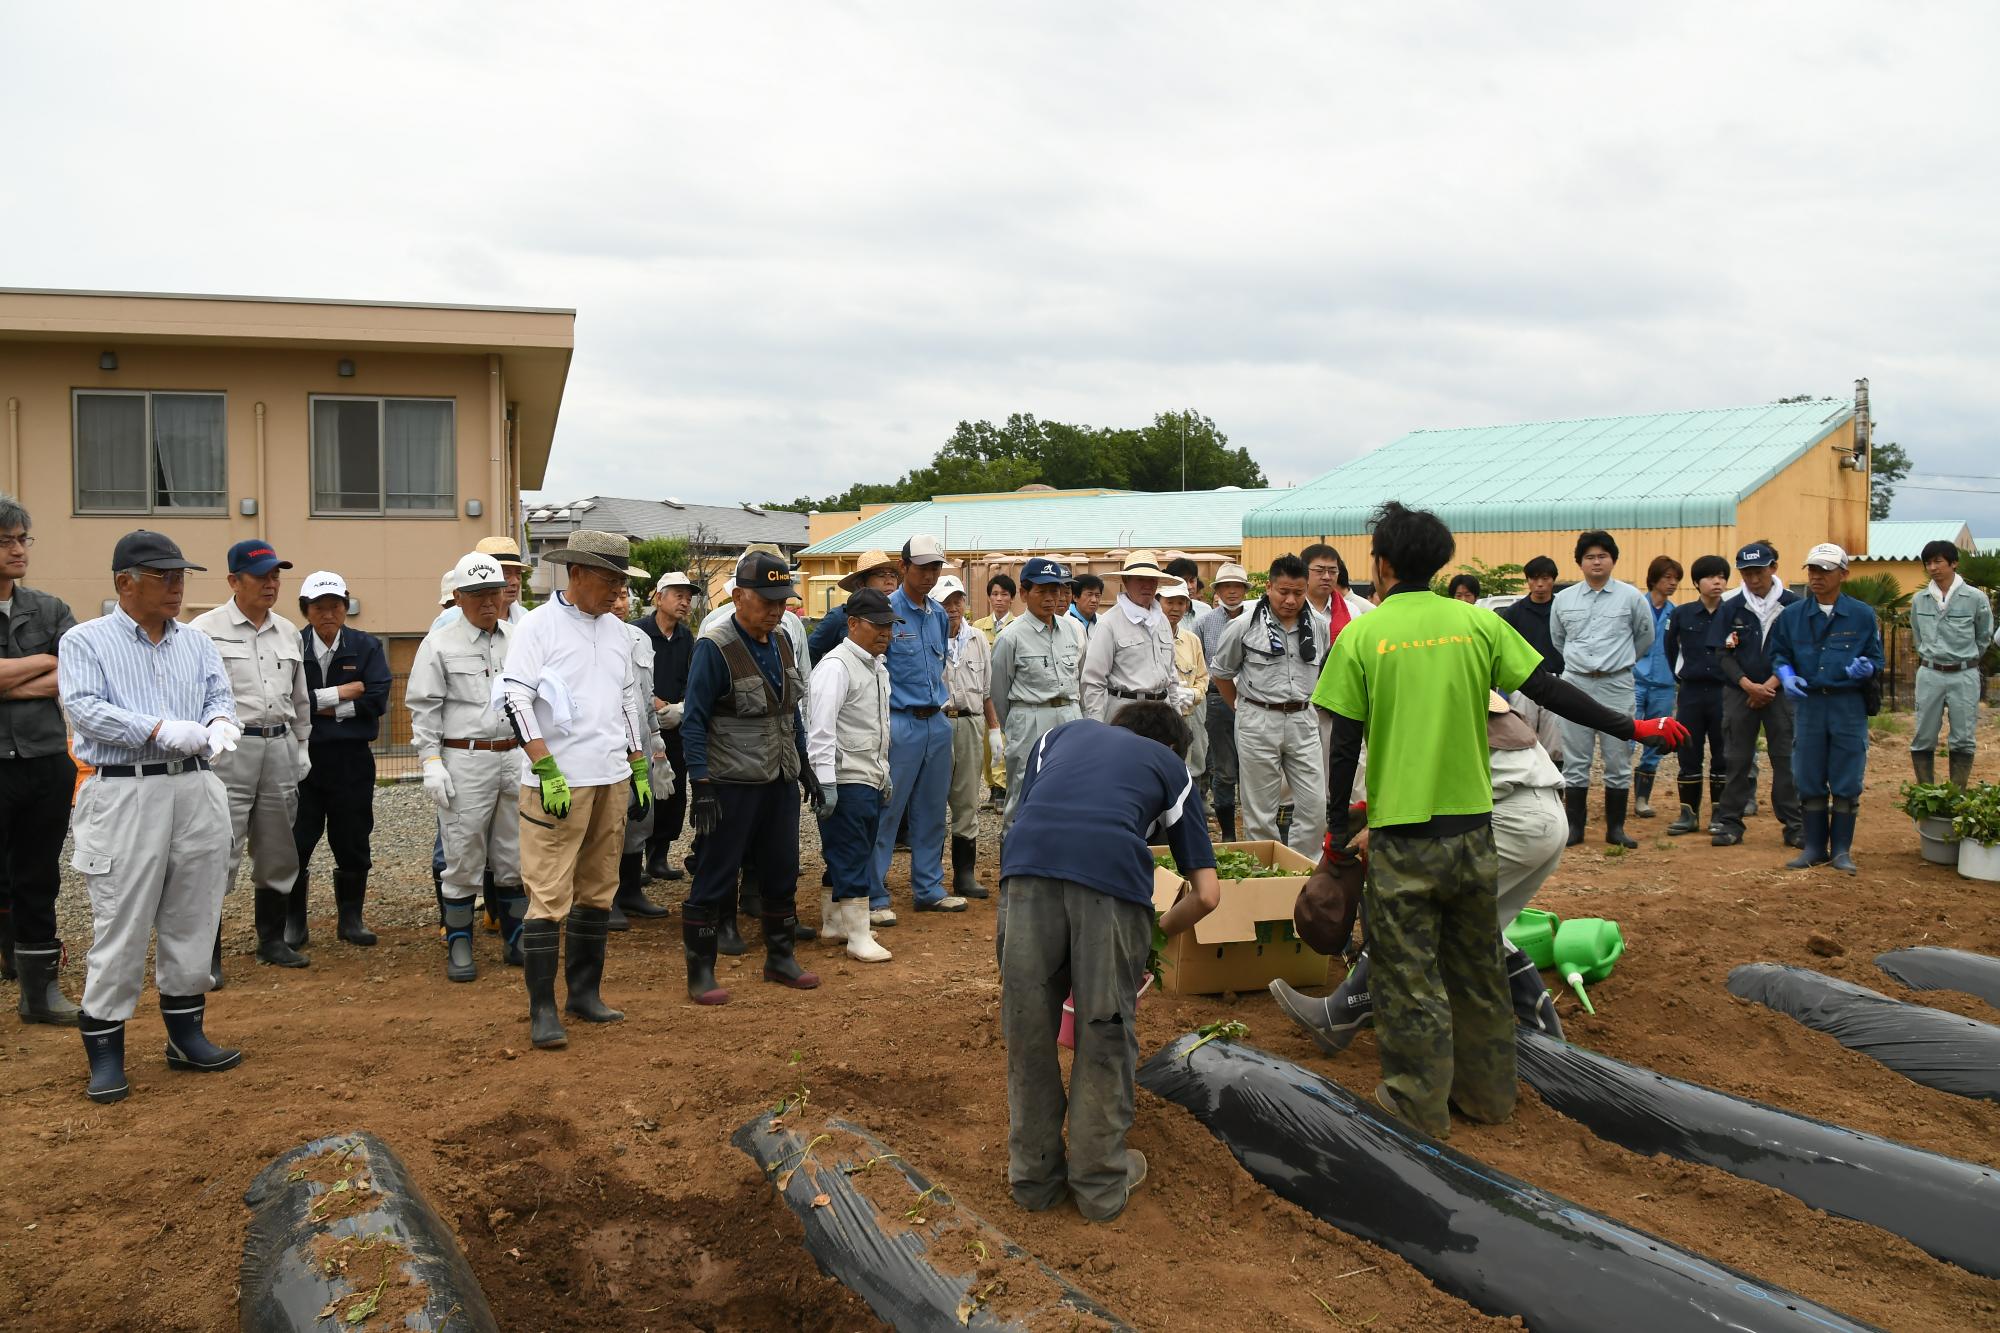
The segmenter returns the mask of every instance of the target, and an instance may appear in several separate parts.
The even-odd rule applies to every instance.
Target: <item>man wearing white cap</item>
[[[1792,756],[1793,774],[1803,808],[1804,848],[1787,866],[1799,870],[1827,863],[1850,876],[1858,872],[1850,854],[1864,778],[1869,737],[1867,716],[1879,705],[1879,687],[1868,684],[1883,666],[1884,656],[1877,617],[1872,607],[1839,591],[1848,571],[1848,557],[1840,546],[1826,542],[1813,547],[1805,558],[1809,595],[1780,612],[1770,634],[1769,651],[1784,692],[1796,702]]]
[[[972,900],[990,896],[976,877],[978,817],[987,770],[986,754],[989,738],[998,743],[998,725],[990,697],[990,649],[983,633],[965,618],[968,596],[962,582],[953,575],[940,578],[932,596],[947,610],[948,653],[945,675],[947,691],[946,713],[951,722],[952,752],[949,812],[953,894]]]
[[[1112,609],[1098,617],[1096,629],[1089,637],[1080,673],[1083,716],[1108,722],[1130,701],[1165,702],[1175,683],[1174,634],[1156,600],[1158,585],[1167,577],[1150,550],[1129,552],[1120,571],[1121,589]]]
[[[654,612],[639,622],[639,628],[650,639],[652,652],[651,708],[659,723],[662,743],[672,776],[671,795],[660,797],[647,843],[648,877],[670,881],[682,878],[682,871],[671,864],[670,849],[682,834],[686,807],[686,765],[680,732],[694,642],[693,630],[686,622],[693,595],[693,583],[683,571],[664,572],[654,587]]]
[[[952,763],[950,725],[943,712],[948,697],[943,674],[949,651],[948,618],[932,594],[947,556],[937,538],[918,534],[904,543],[900,565],[901,585],[888,599],[901,620],[894,628],[885,660],[891,683],[892,737],[891,750],[892,790],[881,817],[873,865],[870,922],[880,925],[896,924],[886,880],[899,825],[907,815],[914,910],[960,912],[968,907],[965,897],[945,892],[942,865]]]
[[[1188,582],[1177,579],[1160,586],[1156,597],[1174,635],[1175,682],[1167,700],[1191,730],[1186,760],[1190,775],[1199,783],[1204,776],[1207,747],[1207,733],[1205,723],[1198,710],[1203,707],[1209,682],[1205,650],[1190,625],[1191,606],[1196,605]]]
[[[432,630],[419,646],[404,690],[425,790],[437,809],[444,857],[441,886],[448,980],[469,982],[478,976],[473,951],[474,901],[484,883],[494,885],[489,894],[501,908],[505,961],[519,966],[526,902],[520,866],[517,802],[522,770],[518,741],[494,703],[495,688],[503,673],[515,628],[505,620],[500,605],[505,575],[494,558],[475,552],[462,557],[452,572],[455,616]]]
[[[636,814],[629,811],[623,848],[618,867],[618,889],[612,908],[610,927],[613,931],[630,929],[630,917],[657,918],[669,915],[669,910],[654,903],[643,893],[645,852],[664,793],[674,780],[666,755],[658,712],[651,706],[654,665],[654,640],[644,629],[628,620],[633,598],[628,590],[614,604],[613,613],[624,625],[632,646],[633,671],[631,710],[640,720],[655,798]]]
[[[1208,697],[1203,707],[1208,743],[1204,767],[1215,816],[1224,841],[1235,841],[1238,770],[1234,711],[1221,693],[1220,682],[1211,673],[1208,680]],[[1218,567],[1213,584],[1216,600],[1214,608],[1199,614],[1192,627],[1208,663],[1214,663],[1229,625],[1244,613],[1250,576],[1242,565],[1230,561]]]
[[[308,943],[307,906],[311,858],[324,832],[335,861],[333,884],[339,938],[365,948],[378,942],[362,918],[372,860],[373,799],[376,773],[372,746],[388,704],[392,677],[379,639],[346,625],[350,597],[343,577],[329,570],[309,574],[300,589],[299,605],[308,627],[300,632],[307,687],[313,707],[309,772],[300,784],[293,830],[301,870],[287,901],[286,943],[296,949]]]

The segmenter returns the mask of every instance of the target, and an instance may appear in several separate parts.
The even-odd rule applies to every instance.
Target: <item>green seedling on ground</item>
[[[1243,1021],[1233,1019],[1205,1024],[1195,1030],[1198,1040],[1191,1044],[1183,1056],[1184,1060],[1190,1059],[1193,1053],[1202,1046],[1219,1038],[1238,1040],[1249,1036],[1249,1028]]]

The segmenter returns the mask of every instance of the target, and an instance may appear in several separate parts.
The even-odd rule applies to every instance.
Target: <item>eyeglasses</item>
[[[1317,563],[1309,567],[1309,573],[1320,575],[1338,575],[1340,566],[1332,564]]]
[[[147,568],[143,568],[138,572],[144,577],[156,579],[169,588],[184,586],[187,576],[185,570],[160,571]]]
[[[10,536],[0,535],[0,550],[9,549],[18,549],[25,550],[34,545],[36,540],[33,536],[24,535],[18,536]]]

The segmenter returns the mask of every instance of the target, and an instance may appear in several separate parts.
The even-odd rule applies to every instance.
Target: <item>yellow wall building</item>
[[[1921,561],[1922,547],[1934,540],[1949,541],[1959,548],[1961,556],[1978,553],[1981,549],[1966,523],[1951,520],[1871,521],[1865,554],[1856,556],[1851,564],[1851,575],[1887,575],[1895,579],[1904,593],[1915,593],[1930,578]]]

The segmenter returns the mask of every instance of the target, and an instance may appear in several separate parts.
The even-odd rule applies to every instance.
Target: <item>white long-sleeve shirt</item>
[[[632,705],[635,695],[632,642],[624,623],[610,614],[587,616],[561,593],[528,613],[511,632],[502,684],[507,715],[525,740],[543,739],[571,787],[614,785],[630,778],[629,754],[643,750],[644,724]],[[533,774],[524,768],[524,786],[533,783]]]
[[[822,785],[845,783],[887,788],[889,782],[890,708],[890,677],[883,660],[858,647],[851,639],[842,641],[814,666],[809,683],[809,723],[807,731],[807,759]]]

